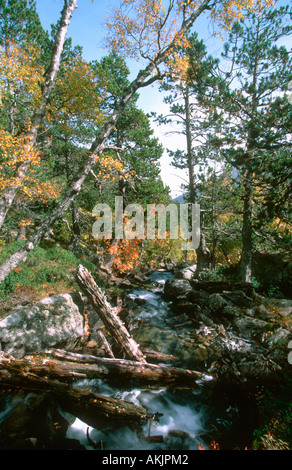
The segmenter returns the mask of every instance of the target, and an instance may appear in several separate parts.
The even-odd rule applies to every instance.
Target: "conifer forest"
[[[162,452],[205,450],[292,450],[292,263],[291,252],[292,132],[292,8],[289,0],[116,0],[100,2],[96,0],[0,0],[0,449],[87,449],[99,451],[104,464],[132,464],[130,451]],[[91,56],[82,42],[83,33],[94,23]],[[71,423],[75,419],[86,427],[82,439]],[[56,21],[50,24],[44,18],[51,8]],[[123,461],[113,450],[129,451]],[[183,456],[173,455],[171,463],[182,463]]]

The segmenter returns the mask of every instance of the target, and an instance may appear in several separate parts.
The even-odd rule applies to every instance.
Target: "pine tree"
[[[123,196],[125,205],[133,202],[145,204],[153,202],[159,203],[169,194],[163,187],[160,176],[160,166],[159,161],[163,153],[163,147],[154,136],[149,119],[143,111],[137,107],[138,94],[134,94],[132,98],[125,108],[109,138],[109,146],[117,149],[116,153],[120,159],[123,169],[118,182],[117,194]],[[121,98],[124,91],[130,84],[128,77],[130,72],[124,60],[114,52],[95,64],[99,80],[106,85],[106,89],[100,93],[105,97],[104,104],[101,109],[105,115],[110,114]]]
[[[0,268],[0,282],[2,282],[19,263],[25,261],[28,255],[40,242],[44,236],[68,209],[80,192],[83,184],[96,162],[96,157],[106,148],[108,139],[128,103],[140,88],[148,86],[161,78],[161,70],[168,61],[175,47],[183,42],[195,22],[206,9],[212,9],[212,14],[221,16],[224,22],[227,16],[229,20],[241,12],[242,7],[250,8],[254,7],[254,1],[245,0],[239,4],[237,0],[227,0],[223,2],[204,0],[198,4],[187,0],[169,1],[166,9],[160,0],[149,2],[145,0],[123,0],[119,10],[115,11],[112,18],[108,22],[111,38],[110,45],[115,47],[117,38],[125,53],[137,53],[145,61],[143,67],[125,90],[113,112],[99,130],[91,146],[89,155],[76,179],[72,180],[63,195],[47,217],[39,224],[38,228],[22,247],[3,263]],[[44,105],[46,105],[53,83],[52,76],[56,70],[56,61],[52,61],[52,65],[49,69],[46,84],[43,90]],[[76,0],[65,0],[64,5],[64,13],[72,14],[77,5]],[[40,106],[36,113],[35,129],[38,129],[38,123],[43,117],[44,106]],[[133,3],[135,8],[131,10],[136,16],[133,21],[129,16],[124,16],[124,7],[132,9]],[[15,196],[11,193],[9,198],[3,202],[9,208]],[[66,27],[68,17],[61,23]],[[59,48],[55,48],[56,53]]]
[[[260,198],[266,201],[272,198],[271,187],[276,184],[279,177],[275,171],[277,167],[275,157],[283,163],[280,165],[282,177],[284,176],[285,160],[285,155],[292,153],[288,138],[291,134],[291,113],[288,107],[287,97],[280,95],[287,87],[292,75],[292,61],[289,52],[280,42],[292,32],[292,28],[288,21],[291,16],[291,10],[288,6],[277,9],[273,8],[262,8],[260,15],[251,13],[243,20],[234,24],[230,34],[229,40],[226,44],[224,56],[232,61],[232,67],[226,78],[229,83],[232,79],[234,83],[229,94],[225,95],[225,111],[230,115],[224,131],[227,136],[227,147],[224,151],[225,158],[237,168],[243,191],[241,278],[246,281],[250,281],[252,274],[252,254],[254,246],[253,233],[254,222]],[[275,191],[278,193],[281,186]]]
[[[187,65],[184,75],[171,71],[161,86],[162,91],[169,93],[164,100],[169,106],[169,114],[157,118],[162,125],[171,123],[176,125],[174,133],[180,133],[185,136],[186,151],[179,149],[172,151],[168,151],[174,167],[187,170],[188,176],[188,182],[185,186],[186,192],[183,197],[188,202],[195,204],[201,203],[201,243],[196,251],[197,259],[197,272],[210,268],[210,252],[206,242],[205,219],[206,204],[202,196],[202,183],[211,159],[211,154],[205,150],[208,143],[208,134],[218,126],[216,113],[210,114],[210,102],[207,98],[208,93],[213,90],[217,80],[213,73],[217,62],[214,58],[208,56],[205,44],[197,39],[198,35],[194,34],[188,38],[187,47],[183,46],[176,47],[176,60],[180,57],[181,61],[185,61]],[[207,120],[206,117],[206,107],[207,109]]]
[[[24,42],[29,42],[44,46],[47,45],[48,39],[48,35],[43,28],[36,10],[36,2],[33,0],[0,0],[0,45],[3,47],[10,43],[21,44]]]

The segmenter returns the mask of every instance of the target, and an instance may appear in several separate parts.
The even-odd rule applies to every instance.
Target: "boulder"
[[[292,300],[290,299],[282,299],[266,298],[262,298],[262,301],[266,308],[273,314],[273,312],[277,311],[277,312],[280,316],[284,318],[290,316],[288,315],[292,315]]]
[[[289,331],[284,328],[278,328],[276,331],[266,337],[264,343],[267,347],[272,348],[274,348],[283,345],[287,346],[290,338],[291,339],[292,339],[292,335],[290,331]]]
[[[248,297],[245,293],[245,292],[239,290],[236,290],[232,291],[223,291],[222,296],[226,299],[230,301],[234,304],[238,306],[245,307],[250,307],[253,305],[254,301],[251,297]]]
[[[185,279],[190,280],[194,279],[196,271],[197,271],[197,265],[192,265],[194,266],[189,266],[182,269],[178,271],[175,275],[176,278],[179,279]]]
[[[20,306],[12,310],[10,314],[0,322],[0,348],[6,353],[16,358],[20,358],[29,353],[34,353],[54,347],[71,348],[82,341],[86,333],[85,319],[82,313],[81,303],[81,299],[69,294],[54,295],[29,306],[24,307]]]
[[[211,313],[213,317],[224,318],[233,318],[236,314],[235,310],[234,309],[221,295],[214,293],[209,296],[207,304],[207,307]]]
[[[168,279],[165,283],[164,291],[164,295],[167,299],[172,300],[174,300],[178,298],[187,298],[188,294],[193,290],[192,286],[189,280],[185,279],[181,279],[171,278],[173,279]]]
[[[276,382],[287,369],[287,344],[292,335],[289,326],[289,317],[291,313],[292,301],[284,299],[267,299],[255,293],[252,284],[239,281],[200,281],[193,279],[185,279],[183,273],[185,267],[174,278],[168,281],[165,286],[166,299],[171,301],[170,312],[177,316],[170,319],[173,323],[181,314],[187,317],[175,342],[176,346],[175,354],[186,362],[189,368],[196,368],[196,370],[208,370],[224,380],[226,385],[234,381],[243,384],[256,384],[258,380],[271,383]],[[274,330],[281,317],[285,319],[285,327]],[[187,318],[191,320],[191,327],[187,336],[185,327],[188,323]],[[178,333],[181,326],[179,322],[173,324]],[[205,335],[203,342],[200,338]],[[193,335],[190,334],[193,327]],[[181,341],[182,347],[178,347]],[[227,378],[225,371],[229,374]]]
[[[264,334],[267,328],[267,322],[259,319],[250,317],[245,315],[240,316],[235,318],[234,317],[233,326],[239,335],[243,338],[250,340],[262,340]]]
[[[233,295],[234,302],[236,301],[235,296],[236,295],[244,293],[249,299],[253,299],[255,295],[254,288],[252,284],[248,282],[228,280],[208,281],[203,281],[191,280],[191,284],[195,290],[200,291],[205,291],[209,293],[217,293],[221,294],[225,293],[229,294],[229,296]]]

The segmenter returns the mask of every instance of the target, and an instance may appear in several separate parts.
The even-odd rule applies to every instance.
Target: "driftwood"
[[[27,360],[11,360],[0,363],[0,390],[5,390],[10,393],[15,393],[20,390],[23,391],[46,392],[53,396],[63,409],[85,422],[90,426],[100,428],[109,424],[113,424],[122,425],[126,423],[129,425],[137,425],[144,424],[150,416],[144,408],[125,401],[103,396],[86,389],[79,389],[60,381],[76,378],[76,372],[60,367],[56,364],[49,362],[45,365],[37,365],[26,359]]]
[[[121,359],[103,358],[87,355],[83,355],[62,350],[52,350],[45,353],[51,353],[49,357],[44,353],[19,359],[0,357],[0,389],[9,394],[13,394],[19,391],[32,391],[41,393],[45,392],[54,397],[64,411],[68,412],[85,422],[89,425],[100,429],[109,425],[124,425],[137,426],[143,424],[149,419],[155,419],[154,415],[149,414],[144,408],[125,401],[103,396],[95,393],[88,389],[81,389],[73,386],[77,379],[95,378],[111,379],[112,383],[129,387],[133,385],[148,386],[169,386],[177,388],[196,388],[196,382],[204,375],[198,372],[166,366],[156,365]]]
[[[128,359],[135,360],[142,363],[146,363],[146,359],[139,346],[133,339],[118,316],[116,314],[103,293],[97,285],[88,270],[79,264],[76,275],[76,279],[79,286],[88,298],[93,306],[95,308],[104,324],[110,333],[113,340],[118,348],[122,349],[122,350]]]
[[[100,336],[98,331],[98,334],[103,342],[103,345],[100,347],[87,347],[85,346],[77,348],[71,351],[77,353],[87,355],[87,354],[92,355],[98,357],[110,357],[114,358],[114,355],[109,344],[108,343],[103,334]],[[143,347],[142,351],[148,363],[157,364],[161,363],[164,364],[171,364],[179,361],[178,357],[172,355],[154,351],[149,349],[144,349]],[[107,347],[105,342],[104,342],[103,338],[106,340],[108,347]]]
[[[144,363],[122,359],[116,359],[84,355],[61,350],[50,350],[45,353],[60,360],[55,362],[51,359],[50,362],[53,366],[50,371],[51,377],[58,378],[62,376],[70,380],[70,376],[66,373],[84,375],[91,378],[101,378],[109,380],[113,383],[144,386],[164,386],[197,388],[197,382],[205,375],[200,372],[169,366]],[[47,365],[45,363],[32,368],[35,373],[42,374],[47,372]]]
[[[143,354],[145,355],[147,362],[154,363],[152,364],[161,363],[173,363],[178,361],[178,358],[172,355],[167,354],[150,350],[146,349],[143,349]]]
[[[35,356],[28,356],[22,359],[1,363],[0,369],[4,378],[6,370],[12,381],[11,386],[13,386],[13,371],[21,371],[25,374],[30,374],[47,379],[46,385],[48,388],[50,380],[56,380],[69,384],[73,384],[76,380],[88,378],[88,379],[99,378],[104,379],[115,385],[126,386],[170,386],[176,388],[185,387],[193,389],[197,387],[197,382],[204,376],[200,372],[169,366],[144,363],[122,359],[116,359],[84,355],[61,350],[49,350],[41,355]]]
[[[187,386],[196,387],[196,381],[202,378],[203,374],[199,372],[182,369],[175,367],[161,365],[147,364],[146,355],[133,339],[118,316],[117,316],[104,295],[96,284],[93,278],[86,268],[79,264],[76,276],[78,284],[97,311],[100,317],[110,334],[116,345],[125,352],[127,359],[109,358],[75,354],[64,351],[52,351],[53,356],[69,361],[73,361],[79,365],[73,368],[78,373],[83,373],[85,364],[87,368],[90,367],[91,373],[99,377],[109,378],[116,381],[124,382],[129,380],[136,385],[155,385]],[[158,353],[153,353],[152,356],[157,358]]]
[[[103,333],[99,329],[98,334],[99,336],[102,341],[104,348],[106,355],[113,358],[115,357],[109,344]]]
[[[155,415],[151,415],[142,407],[123,401],[97,394],[90,390],[81,389],[74,386],[75,380],[99,378],[107,380],[112,385],[124,386],[128,388],[132,386],[185,388],[194,389],[204,374],[198,372],[163,364],[174,362],[175,357],[147,350],[142,351],[139,346],[133,339],[118,316],[94,281],[91,275],[84,267],[80,265],[77,272],[77,282],[97,311],[105,326],[108,330],[115,344],[127,359],[115,358],[108,342],[102,333],[103,353],[111,357],[102,357],[55,349],[20,359],[0,355],[0,389],[12,394],[20,390],[50,393],[60,405],[62,409],[77,417],[89,425],[100,429],[109,425],[142,425],[147,420],[155,419]],[[157,364],[148,363],[147,360],[157,362]],[[160,435],[154,438],[161,439]],[[148,439],[153,439],[149,434]]]

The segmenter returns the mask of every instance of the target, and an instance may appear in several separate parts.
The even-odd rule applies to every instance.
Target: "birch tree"
[[[109,45],[114,49],[137,58],[142,58],[144,62],[143,67],[138,73],[136,77],[125,89],[122,96],[104,125],[97,134],[95,139],[92,143],[89,156],[77,178],[71,182],[60,201],[54,208],[49,215],[45,217],[36,229],[34,234],[24,243],[22,247],[3,263],[0,269],[0,281],[1,283],[19,263],[25,261],[28,255],[70,206],[79,193],[86,178],[90,173],[98,155],[106,149],[108,139],[118,120],[121,116],[125,107],[137,90],[148,86],[159,80],[166,71],[163,66],[170,63],[179,67],[180,63],[173,60],[172,53],[177,44],[186,41],[187,36],[194,23],[206,10],[211,10],[213,16],[224,22],[225,18],[232,19],[233,15],[242,14],[244,8],[254,7],[253,0],[229,1],[205,0],[195,2],[187,0],[168,0],[166,8],[161,0],[122,0],[120,9],[115,11],[108,23],[110,33]],[[64,12],[72,13],[76,5],[76,1],[65,2]],[[42,117],[43,107],[38,112],[36,118]],[[51,90],[51,81],[47,81],[47,91]]]
[[[61,55],[63,48],[67,32],[73,12],[77,6],[77,0],[64,0],[64,4],[53,50],[51,62],[45,74],[41,89],[41,97],[32,117],[28,134],[26,140],[25,147],[23,151],[24,156],[27,152],[28,158],[23,160],[17,168],[15,178],[15,184],[7,186],[2,193],[0,199],[0,229],[2,226],[6,216],[16,196],[25,177],[29,171],[31,163],[31,150],[36,147],[39,132],[53,88],[55,84],[60,64]]]

